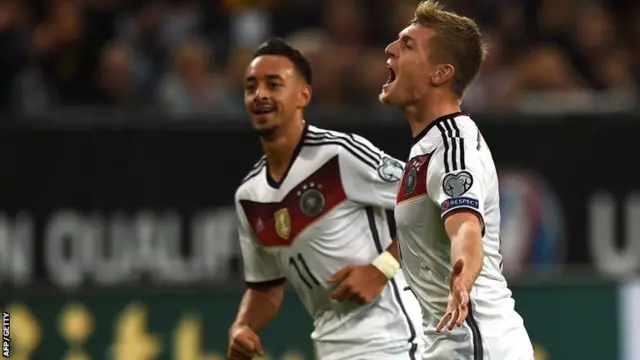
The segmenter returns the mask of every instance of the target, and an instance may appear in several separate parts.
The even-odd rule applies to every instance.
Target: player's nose
[[[268,99],[268,88],[267,90],[265,86],[257,86],[255,91],[254,98],[254,102],[259,102]]]
[[[395,48],[395,44],[398,42],[391,42],[385,49],[385,54],[390,57],[392,58],[396,58],[397,57],[397,53]]]

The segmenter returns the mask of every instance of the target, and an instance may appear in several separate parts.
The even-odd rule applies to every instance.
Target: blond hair
[[[426,27],[434,30],[435,34],[430,41],[430,60],[439,63],[448,63],[453,65],[455,72],[451,84],[451,90],[461,98],[466,88],[475,77],[485,56],[486,50],[481,38],[481,34],[478,25],[471,19],[446,10],[435,0],[425,0],[419,4],[410,23]]]

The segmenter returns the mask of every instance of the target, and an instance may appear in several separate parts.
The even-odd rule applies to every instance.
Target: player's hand
[[[258,336],[250,327],[243,325],[233,325],[229,332],[229,345],[227,358],[230,360],[251,360],[255,355],[264,356],[264,351]]]
[[[453,267],[450,278],[450,293],[446,312],[436,328],[437,332],[441,332],[445,327],[449,330],[452,330],[456,326],[460,327],[468,315],[469,311],[468,305],[471,297],[469,295],[472,284],[467,284],[465,279],[461,276],[464,268],[464,261],[460,259],[456,261]]]
[[[352,301],[364,304],[374,301],[381,293],[386,285],[388,280],[384,274],[374,266],[370,265],[355,265],[347,266],[331,276],[328,280],[329,283],[336,283],[340,284],[331,292],[330,298],[341,301]]]

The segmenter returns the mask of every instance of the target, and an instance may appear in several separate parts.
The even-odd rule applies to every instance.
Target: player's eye
[[[269,87],[274,89],[280,87],[280,84],[279,83],[274,81],[275,82],[270,82],[269,85]]]
[[[408,39],[403,39],[403,43],[406,48],[411,49],[412,49],[411,41]]]
[[[253,84],[246,84],[245,87],[245,91],[248,93],[254,92],[255,90],[255,85]]]

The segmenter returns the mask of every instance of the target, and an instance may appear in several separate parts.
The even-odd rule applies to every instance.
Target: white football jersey
[[[264,157],[251,169],[236,193],[236,207],[239,219],[239,234],[244,263],[245,280],[249,283],[271,282],[286,278],[295,289],[304,305],[314,320],[313,334],[319,359],[353,359],[371,352],[403,349],[414,354],[421,340],[421,311],[415,296],[405,289],[406,283],[401,272],[390,281],[379,298],[371,304],[363,306],[352,303],[340,303],[329,298],[335,285],[327,283],[327,279],[345,266],[368,264],[392,242],[385,211],[394,209],[397,189],[403,170],[404,164],[382,152],[368,141],[359,136],[321,129],[307,125],[287,171],[281,181],[274,181],[269,174],[268,165]]]
[[[456,113],[436,119],[415,138],[398,191],[395,213],[403,271],[411,288],[415,293],[423,309],[425,340],[427,347],[425,359],[527,359],[533,355],[532,347],[521,318],[514,309],[514,301],[502,272],[502,257],[500,253],[500,219],[498,178],[491,153],[477,126],[467,114]],[[451,246],[450,240],[444,228],[444,219],[454,211],[462,209],[476,213],[483,221],[483,246],[485,255],[482,270],[474,285],[471,295],[470,312],[464,327],[436,334],[436,326],[445,313],[448,299],[451,268],[450,250]]]

